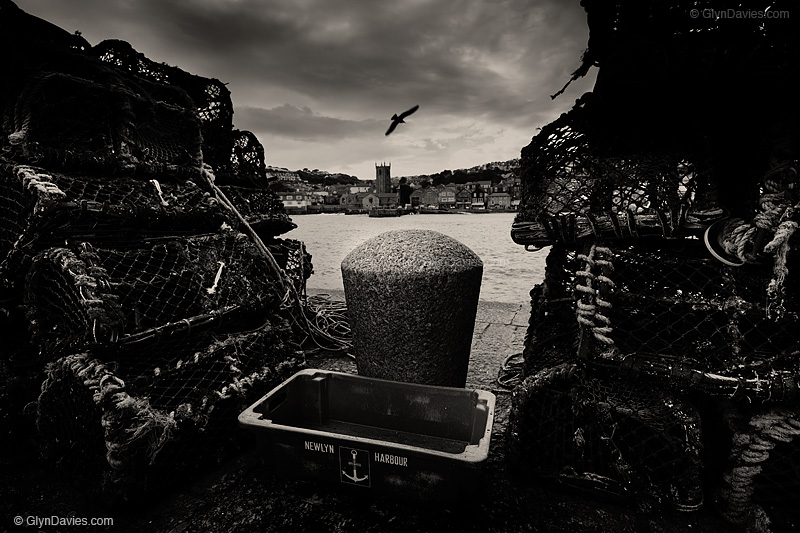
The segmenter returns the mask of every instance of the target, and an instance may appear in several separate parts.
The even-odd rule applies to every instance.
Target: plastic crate
[[[483,464],[488,456],[494,416],[495,396],[487,391],[405,383],[312,369],[298,372],[239,415],[240,425],[257,432],[259,443],[275,471],[285,476],[326,483],[344,490],[387,493],[406,498],[448,502],[463,501],[476,493]]]

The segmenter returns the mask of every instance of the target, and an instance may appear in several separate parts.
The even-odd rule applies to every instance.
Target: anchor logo
[[[361,450],[346,448],[340,448],[341,482],[346,483],[364,486],[370,486],[369,473],[370,469],[369,458],[369,452]]]

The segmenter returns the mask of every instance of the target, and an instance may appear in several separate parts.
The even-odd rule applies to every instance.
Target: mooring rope
[[[797,175],[796,169],[790,163],[774,166],[763,178],[763,191],[759,200],[759,211],[754,217],[752,223],[740,220],[729,228],[723,235],[720,243],[725,252],[738,258],[743,262],[754,262],[761,251],[774,255],[773,274],[768,286],[766,312],[768,318],[781,318],[786,311],[783,303],[785,278],[788,274],[787,259],[790,248],[789,240],[798,228],[798,224],[795,220],[800,204],[792,206],[788,192],[794,185]],[[762,236],[771,233],[773,238],[760,250],[759,240]]]
[[[770,520],[764,510],[754,502],[752,496],[756,487],[757,476],[762,472],[762,466],[770,457],[772,450],[780,443],[788,443],[800,437],[800,419],[796,413],[786,409],[779,408],[753,416],[745,429],[733,435],[730,460],[735,464],[723,477],[725,483],[721,490],[724,497],[725,506],[723,513],[727,519],[736,524],[748,525],[750,531],[768,532]]]

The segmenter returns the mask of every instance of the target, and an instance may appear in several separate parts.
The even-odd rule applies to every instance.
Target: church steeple
[[[376,164],[376,193],[392,193],[391,180],[391,174],[390,170],[391,164],[387,165],[385,162],[381,165]]]

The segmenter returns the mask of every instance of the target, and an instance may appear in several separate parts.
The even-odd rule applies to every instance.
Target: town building
[[[363,196],[360,207],[367,209],[389,207],[396,207],[398,198],[396,193],[370,193]]]
[[[421,200],[420,205],[427,207],[438,207],[439,199],[439,192],[436,188],[432,187],[429,187],[422,189]]]
[[[277,194],[287,212],[305,212],[311,203],[310,196],[302,192],[290,191],[292,192],[278,192]]]
[[[387,165],[385,163],[381,165],[376,165],[376,172],[375,189],[377,193],[388,193],[392,192],[391,173],[391,164]]]
[[[418,207],[424,205],[423,200],[423,189],[415,189],[411,194],[410,198],[412,207]]]
[[[472,200],[472,196],[470,191],[465,188],[460,188],[456,193],[456,207],[460,209],[467,209],[471,207]]]
[[[453,187],[445,186],[437,187],[438,193],[438,203],[440,207],[454,208],[456,204],[456,192]]]
[[[471,192],[472,198],[471,209],[484,209],[486,206],[486,193],[482,189],[478,188]]]
[[[488,197],[488,208],[493,209],[506,209],[510,208],[511,204],[511,194],[504,192],[499,192],[495,193],[491,193]]]

